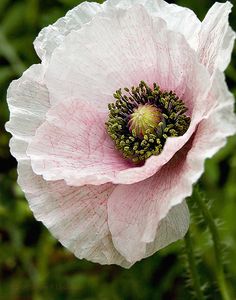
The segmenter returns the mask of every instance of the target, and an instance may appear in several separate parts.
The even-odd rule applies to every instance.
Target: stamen
[[[178,98],[175,93],[164,91],[163,93],[155,82],[152,89],[142,80],[138,87],[124,88],[125,94],[123,94],[121,88],[114,93],[115,102],[108,105],[109,112],[109,117],[106,125],[108,133],[115,143],[117,149],[122,152],[125,158],[136,163],[141,163],[151,156],[160,154],[163,148],[167,138],[181,136],[187,131],[191,120],[186,114],[187,109],[183,101]]]

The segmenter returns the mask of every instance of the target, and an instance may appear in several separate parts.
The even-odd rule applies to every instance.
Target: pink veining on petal
[[[158,225],[161,219],[165,217],[172,206],[176,205],[182,202],[183,198],[190,195],[192,190],[191,184],[189,184],[189,175],[185,165],[185,159],[188,152],[184,149],[178,154],[159,171],[153,176],[139,183],[128,185],[119,185],[110,196],[108,203],[108,223],[112,234],[112,238],[115,246],[124,257],[130,262],[138,260],[142,258],[146,251],[147,244],[152,242],[155,238]],[[187,148],[191,149],[191,142],[189,142]]]
[[[80,179],[73,179],[71,171],[63,172],[64,178],[73,185],[90,184],[99,184],[107,182],[112,182],[116,184],[129,184],[143,180],[155,174],[184,144],[190,137],[198,123],[214,104],[206,100],[207,90],[210,86],[207,71],[198,63],[196,54],[191,49],[182,35],[168,31],[164,21],[156,17],[154,22],[142,6],[137,6],[124,12],[119,10],[111,12],[112,18],[95,17],[91,23],[79,31],[74,31],[65,38],[64,42],[54,53],[46,77],[52,103],[71,101],[79,99],[81,103],[86,103],[100,111],[107,112],[107,104],[115,100],[111,97],[115,90],[121,87],[136,85],[144,78],[150,85],[157,81],[163,90],[173,90],[185,101],[192,119],[191,126],[187,134],[178,139],[169,139],[162,154],[157,157],[151,157],[142,168],[123,164],[111,172],[107,169],[105,174],[103,169],[92,172],[92,168],[78,171]],[[37,168],[34,161],[33,166],[36,173],[43,174]],[[45,178],[49,178],[46,171],[43,171]],[[94,37],[103,35],[100,40]],[[79,50],[81,55],[75,55]],[[92,51],[96,47],[96,52]]]
[[[63,181],[46,181],[42,177],[35,174],[31,168],[30,159],[26,154],[26,150],[37,129],[45,120],[46,114],[50,107],[48,91],[43,81],[44,68],[40,65],[34,65],[24,73],[22,77],[12,83],[8,91],[8,101],[11,111],[11,118],[6,127],[13,135],[10,145],[12,154],[18,159],[18,182],[25,194],[31,208],[36,218],[42,222],[62,244],[70,249],[77,257],[86,259],[103,264],[110,264],[115,263],[127,268],[131,266],[119,253],[115,248],[112,242],[110,232],[107,223],[107,199],[115,187],[112,183],[101,186],[70,187]]]
[[[119,264],[126,268],[132,266],[119,253],[115,248],[112,242],[107,222],[107,199],[115,187],[111,184],[96,186],[72,187],[68,186],[64,181],[46,181],[40,176],[34,174],[29,164],[20,162],[19,167],[19,183],[25,193],[31,208],[37,220],[42,221],[52,233],[64,246],[68,248],[79,258],[85,258],[94,262],[98,262],[102,264],[110,264],[114,263]]]
[[[139,183],[128,185],[119,185],[111,195],[108,201],[108,222],[112,235],[114,245],[127,260],[132,262],[142,258],[147,248],[148,244],[156,238],[156,232],[159,222],[165,217],[172,207],[182,202],[184,198],[191,195],[193,185],[199,178],[203,172],[205,159],[215,154],[226,142],[226,137],[236,133],[236,119],[233,111],[234,101],[233,96],[227,91],[227,87],[221,74],[217,72],[214,78],[211,92],[211,96],[215,98],[217,105],[208,117],[201,121],[196,131],[182,149],[176,153],[174,157],[153,176]]]
[[[68,101],[75,99],[92,104],[102,111],[106,110],[107,104],[111,102],[111,97],[117,89],[126,87],[137,86],[141,80],[145,80],[151,86],[155,81],[164,90],[171,90],[177,93],[180,97],[184,96],[186,89],[191,90],[197,59],[196,53],[191,48],[183,35],[169,30],[165,21],[159,17],[152,18],[142,5],[136,6],[124,11],[120,9],[112,10],[105,18],[101,15],[95,16],[91,22],[82,28],[67,35],[59,47],[55,49],[45,76],[50,94],[50,100],[52,104]],[[187,99],[190,111],[195,99]]]
[[[46,117],[47,121],[42,124],[38,129],[35,136],[29,146],[27,152],[31,159],[32,168],[36,174],[41,175],[47,180],[54,180],[65,179],[67,184],[76,186],[83,185],[88,183],[96,185],[111,181],[117,172],[130,167],[129,163],[123,159],[119,152],[115,149],[114,145],[106,131],[105,124],[107,116],[105,113],[98,112],[92,107],[75,100],[73,101],[59,104],[50,109]]]

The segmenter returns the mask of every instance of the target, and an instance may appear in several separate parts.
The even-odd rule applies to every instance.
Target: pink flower
[[[20,79],[13,82],[8,91],[8,100],[11,116],[6,128],[13,134],[10,144],[12,153],[18,161],[19,183],[36,218],[44,223],[58,240],[78,257],[105,264],[116,264],[126,267],[183,237],[189,226],[189,213],[184,199],[191,194],[193,185],[203,173],[205,159],[210,157],[226,144],[226,137],[235,133],[236,123],[233,111],[234,100],[226,85],[223,72],[229,63],[235,36],[228,24],[228,15],[231,9],[231,3],[215,3],[201,23],[191,10],[160,0],[109,0],[103,4],[82,3],[52,25],[41,31],[34,44],[42,63],[29,68]],[[164,97],[162,93],[167,92],[167,100],[172,90],[176,99],[180,98],[188,110],[184,118],[191,121],[182,133],[172,131],[172,136],[163,138],[164,133],[169,134],[169,129],[177,128],[176,124],[168,126],[162,109],[142,93],[143,104],[132,104],[128,99],[125,105],[135,106],[115,125],[117,115],[109,115],[108,104],[116,102],[112,95],[119,89],[137,87],[143,79],[150,88],[156,82],[160,88],[159,101]],[[146,133],[155,134],[152,140],[148,134],[145,151],[133,150],[135,141],[142,142]],[[125,150],[126,139],[120,133],[119,122],[123,122],[130,142]],[[136,164],[130,161],[133,154],[142,164]],[[162,129],[157,132],[155,124]],[[183,113],[179,109],[178,116]],[[168,106],[170,111],[175,108]]]

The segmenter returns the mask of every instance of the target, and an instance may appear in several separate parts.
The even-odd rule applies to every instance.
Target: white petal
[[[74,99],[87,102],[99,109],[107,111],[107,103],[114,101],[112,95],[118,88],[137,86],[141,80],[145,80],[151,86],[155,81],[162,90],[173,90],[179,97],[183,97],[190,110],[196,100],[186,95],[190,96],[194,83],[200,81],[193,74],[199,69],[196,54],[191,49],[182,35],[168,30],[164,21],[159,18],[152,19],[147,13],[143,6],[137,6],[125,11],[116,9],[111,11],[107,17],[97,16],[88,24],[78,31],[71,32],[54,52],[45,76],[50,95],[51,104],[62,101],[69,101]],[[200,70],[198,75],[204,84],[206,71]]]
[[[142,4],[148,12],[153,18],[157,17],[161,18],[166,21],[168,29],[183,34],[190,46],[194,49],[196,49],[198,44],[198,34],[201,27],[201,23],[193,11],[185,7],[179,6],[175,4],[170,4],[165,1],[161,0],[109,0],[104,2],[104,6],[109,6],[126,9],[138,4]]]
[[[233,95],[229,91],[225,81],[224,75],[218,70],[215,75],[212,87],[212,91],[211,95],[217,99],[218,103],[214,111],[211,112],[210,116],[201,122],[198,128],[195,138],[195,142],[191,151],[189,155],[189,159],[193,161],[195,160],[194,166],[200,170],[200,164],[203,172],[203,163],[204,159],[211,157],[221,148],[225,145],[227,141],[227,137],[232,135],[236,133],[236,116],[234,112],[234,99]],[[195,175],[199,174],[196,170]],[[196,161],[195,157],[199,157]]]
[[[159,17],[165,20],[169,29],[183,34],[193,49],[197,48],[198,38],[198,33],[200,29],[201,23],[196,16],[190,9],[173,4],[169,4],[162,0],[108,0],[101,5],[97,3],[84,2],[68,12],[65,17],[61,18],[53,24],[43,29],[39,34],[34,43],[35,49],[39,57],[42,59],[43,63],[48,63],[53,52],[63,41],[66,36],[73,30],[78,30],[93,19],[94,16],[98,14],[109,15],[109,8],[120,8],[127,9],[138,4],[142,4],[148,12],[153,18]]]
[[[171,209],[165,218],[161,220],[158,226],[155,239],[153,242],[146,244],[146,251],[145,258],[151,255],[160,249],[161,249],[178,240],[183,238],[189,228],[190,218],[188,207],[184,200],[182,203],[175,206]]]
[[[235,33],[229,25],[223,41],[222,46],[220,50],[220,53],[218,57],[218,66],[219,70],[224,71],[228,66],[230,62],[231,56],[233,50],[234,44],[236,38],[236,34]]]
[[[13,136],[10,143],[11,149],[11,153],[18,159],[18,181],[28,200],[31,208],[36,218],[44,223],[51,231],[54,236],[60,240],[62,244],[69,248],[76,256],[104,264],[108,264],[115,263],[127,267],[131,266],[116,250],[113,245],[107,223],[107,216],[106,201],[109,194],[114,188],[112,185],[107,186],[93,187],[73,188],[66,185],[63,181],[49,182],[45,181],[42,177],[34,174],[30,165],[30,160],[26,153],[28,144],[34,136],[37,129],[45,119],[46,114],[49,108],[49,101],[47,89],[43,82],[44,70],[41,65],[35,65],[25,72],[21,78],[13,82],[8,91],[8,102],[11,113],[11,118],[6,126],[7,130],[11,132]]]
[[[105,185],[96,187],[92,186],[86,186],[79,188],[70,187],[62,181],[47,182],[40,176],[35,175],[28,163],[20,163],[18,168],[19,176],[18,181],[28,200],[31,208],[37,220],[42,221],[45,225],[59,241],[79,258],[85,258],[91,261],[103,264],[117,264],[127,268],[131,266],[116,250],[113,245],[107,223],[107,213],[106,202],[107,198],[114,188],[114,185]]]
[[[49,98],[47,88],[43,82],[44,70],[41,65],[34,65],[25,72],[21,78],[12,82],[7,93],[7,99],[10,111],[10,121],[6,125],[6,129],[14,135],[10,143],[12,155],[21,160],[27,159],[26,152],[27,145],[34,135],[37,128],[41,125],[44,120],[46,113],[49,108]]]
[[[189,225],[189,212],[185,202],[172,207],[166,214],[165,217],[160,218],[162,207],[158,192],[150,182],[147,185],[143,182],[138,185],[126,186],[119,185],[110,197],[108,204],[108,222],[112,235],[113,243],[120,253],[132,264],[142,259],[151,255],[162,248],[167,246],[177,240],[182,238],[188,229]],[[153,198],[149,197],[153,194]],[[115,213],[114,209],[118,209]],[[167,197],[168,202],[168,194]]]
[[[98,12],[102,11],[102,6],[97,3],[84,2],[68,12],[65,17],[61,18],[56,22],[54,24],[44,28],[39,34],[34,42],[34,46],[36,51],[38,55],[44,63],[49,61],[52,53],[53,53],[54,49],[58,47],[63,41],[66,36],[73,30],[77,30],[81,28],[81,26],[89,22]]]
[[[76,99],[80,101],[85,101],[97,107],[98,109],[107,110],[107,103],[113,101],[113,93],[121,87],[136,85],[143,79],[149,82],[153,83],[154,77],[162,77],[163,85],[169,76],[168,67],[171,62],[166,65],[162,60],[157,61],[157,55],[154,40],[157,39],[152,20],[140,6],[138,9],[127,12],[120,10],[115,10],[107,18],[99,17],[94,18],[92,22],[78,31],[74,31],[66,37],[63,44],[54,51],[46,76],[47,83],[50,93],[51,103]],[[163,32],[165,25],[161,20],[158,22],[159,28],[159,34],[164,36]],[[174,88],[183,80],[183,76],[177,76],[175,73],[177,79]],[[159,51],[166,51],[161,46],[168,47],[167,43],[161,44]],[[170,51],[174,52],[178,44],[174,42],[173,48],[171,47]],[[162,72],[158,71],[158,65],[163,64]],[[175,70],[180,74],[181,70]]]
[[[199,43],[198,52],[201,63],[205,65],[208,69],[211,74],[218,68],[222,71],[226,68],[230,60],[231,54],[232,52],[235,35],[232,31],[229,26],[228,20],[228,16],[231,11],[232,5],[229,1],[225,3],[215,3],[208,12],[202,23],[202,26],[199,37]]]

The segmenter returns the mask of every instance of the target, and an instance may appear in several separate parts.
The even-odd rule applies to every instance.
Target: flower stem
[[[189,230],[186,234],[184,239],[185,239],[186,252],[189,266],[191,278],[193,283],[193,287],[195,291],[196,297],[199,300],[204,300],[204,297],[202,292],[199,278],[196,265],[194,253],[192,245],[190,232]]]
[[[209,228],[212,238],[213,241],[214,253],[216,264],[216,274],[220,292],[223,300],[231,300],[230,293],[229,294],[227,283],[225,277],[224,270],[221,253],[221,247],[219,235],[217,228],[217,227],[211,214],[207,207],[206,203],[204,202],[198,189],[195,189],[194,194],[194,198],[196,201],[203,215],[204,219],[206,223]]]

